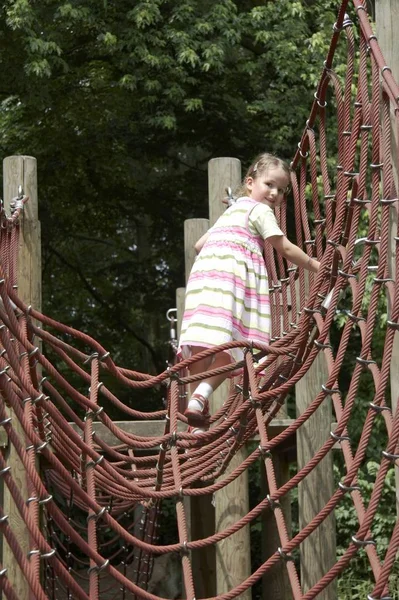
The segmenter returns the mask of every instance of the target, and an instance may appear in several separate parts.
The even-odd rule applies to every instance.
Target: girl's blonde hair
[[[269,153],[262,153],[256,157],[248,169],[243,182],[237,190],[235,194],[236,197],[247,196],[249,191],[246,185],[247,177],[252,177],[255,179],[270,168],[280,167],[287,175],[289,181],[290,181],[291,169],[287,162]]]

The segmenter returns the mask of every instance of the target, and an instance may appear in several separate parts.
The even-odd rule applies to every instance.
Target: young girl
[[[270,308],[268,280],[263,254],[264,239],[268,241],[284,258],[298,266],[317,273],[320,264],[288,240],[278,225],[274,211],[282,202],[290,184],[290,168],[284,161],[270,154],[264,153],[257,157],[248,170],[244,181],[243,194],[233,205],[228,208],[215,224],[195,245],[198,255],[191,271],[186,290],[185,309],[182,323],[178,356],[186,358],[206,349],[235,340],[248,340],[265,344],[269,344],[270,320]],[[220,374],[191,385],[191,395],[185,412],[189,425],[195,427],[195,433],[206,430],[209,419],[209,396],[226,379],[226,374]],[[243,359],[243,351],[238,347],[194,363],[189,370],[191,375],[212,370]]]

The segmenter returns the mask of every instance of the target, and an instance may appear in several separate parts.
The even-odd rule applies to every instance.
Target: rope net
[[[197,583],[193,578],[192,555],[223,541],[267,512],[275,521],[279,540],[270,556],[245,581],[216,597],[220,600],[235,598],[282,566],[293,598],[311,600],[328,587],[361,551],[370,564],[370,599],[391,597],[390,579],[399,545],[399,522],[394,523],[383,550],[376,543],[376,513],[383,494],[390,494],[394,506],[396,489],[387,487],[387,478],[398,463],[399,420],[389,381],[396,333],[399,327],[398,261],[393,259],[399,236],[392,216],[398,208],[397,193],[398,88],[385,63],[363,4],[342,2],[307,124],[294,157],[292,178],[297,243],[323,263],[319,274],[306,276],[265,249],[272,288],[272,341],[269,347],[236,341],[192,357],[155,376],[120,368],[97,341],[26,306],[16,293],[20,202],[11,218],[2,213],[1,242],[0,425],[27,475],[29,498],[25,498],[4,453],[0,454],[0,476],[29,533],[30,545],[28,555],[0,506],[0,530],[33,595],[36,599],[159,598],[147,590],[153,558],[177,553],[183,571],[184,598],[195,598]],[[235,345],[246,348],[242,378],[233,380],[228,398],[212,416],[210,430],[200,436],[187,433],[183,407],[186,385],[205,376],[187,374],[195,361]],[[216,494],[256,464],[262,464],[269,493],[241,518],[213,534],[192,541],[189,535],[186,499]],[[357,523],[344,551],[315,583],[303,589],[294,555],[348,495],[352,501]],[[292,532],[282,507],[285,499],[304,482],[337,445],[342,449],[342,461],[336,484],[324,506],[296,532]],[[319,409],[330,402],[336,426],[313,455],[279,486],[275,474],[276,455]],[[269,430],[294,388],[321,358],[326,364],[326,380],[302,413],[273,438]],[[112,390],[114,383],[128,387],[139,405],[140,394],[155,386],[167,390],[166,408],[149,413],[122,404]],[[103,405],[117,406],[129,420],[162,422],[162,430],[150,436],[129,433],[110,419]],[[366,505],[357,481],[372,441],[381,450],[370,499]],[[177,535],[174,544],[159,544],[158,516],[161,503],[169,498],[174,501]],[[10,564],[0,565],[0,587],[6,599],[18,598],[9,575]],[[346,49],[348,65],[343,80],[333,71],[333,55]],[[327,154],[327,131],[337,131],[337,165]],[[244,460],[230,464],[239,450],[254,439],[258,440]],[[373,401],[365,406],[361,396],[362,384],[373,390]],[[353,360],[351,381],[342,381],[342,365]],[[362,419],[361,434],[354,442],[347,433]],[[383,347],[376,345],[376,327],[382,329]],[[278,214],[283,228],[287,228],[284,208]],[[359,25],[355,32],[348,10]],[[376,316],[390,314],[385,321]]]

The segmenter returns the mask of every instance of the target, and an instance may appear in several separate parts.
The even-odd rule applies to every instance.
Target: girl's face
[[[281,204],[290,182],[286,172],[282,167],[276,166],[278,167],[270,167],[266,170],[260,173],[255,177],[248,177],[246,181],[246,185],[249,192],[249,196],[256,201],[266,204],[273,209]]]

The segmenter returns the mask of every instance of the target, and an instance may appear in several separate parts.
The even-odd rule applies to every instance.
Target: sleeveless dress
[[[190,346],[199,346],[207,348],[235,340],[247,340],[268,344],[270,336],[270,305],[268,279],[263,254],[264,239],[273,235],[284,235],[278,225],[272,209],[247,197],[243,197],[227,209],[209,231],[209,237],[197,257],[190,274],[186,289],[185,308],[181,329],[178,354],[179,358],[190,356]],[[234,348],[228,351],[235,362],[243,359],[243,351],[239,348]],[[259,217],[250,228],[249,217],[256,206]]]

